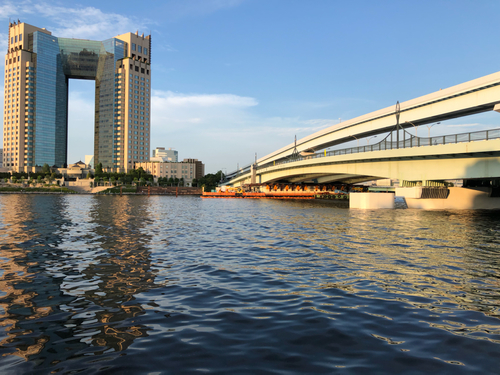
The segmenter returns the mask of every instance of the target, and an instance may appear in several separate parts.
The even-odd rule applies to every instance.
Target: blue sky
[[[295,135],[300,138],[328,126],[401,102],[495,72],[500,70],[499,26],[500,0],[345,1],[323,0],[201,0],[151,1],[149,10],[137,1],[0,1],[0,16],[4,26],[0,31],[0,48],[6,49],[9,17],[50,30],[55,36],[103,40],[127,31],[152,34],[152,147],[171,147],[179,151],[179,158],[197,158],[205,163],[207,172],[222,170],[229,172],[252,161],[256,152],[259,158],[292,142]],[[74,162],[93,152],[93,120],[94,82],[70,80],[69,163]],[[432,134],[448,134],[500,127],[500,115],[495,112],[447,121],[432,128]]]

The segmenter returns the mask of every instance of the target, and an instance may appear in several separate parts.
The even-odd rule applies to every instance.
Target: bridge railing
[[[500,129],[491,129],[482,131],[430,137],[418,137],[404,130],[400,130],[400,141],[396,140],[395,132],[391,132],[381,141],[372,145],[358,146],[324,152],[319,152],[312,155],[298,157],[294,159],[289,159],[274,163],[275,165],[297,161],[323,157],[343,155],[377,151],[428,146],[436,145],[453,144],[494,139],[500,138]],[[270,164],[259,166],[266,167],[272,164]]]
[[[242,175],[246,174],[250,172],[251,164],[250,164],[246,166],[238,169],[229,173],[225,176],[226,178],[226,180],[230,180],[239,176]]]
[[[370,145],[352,147],[335,150],[319,152],[311,155],[292,157],[278,161],[264,164],[258,166],[259,169],[265,168],[276,165],[280,165],[298,161],[331,156],[336,156],[386,150],[420,147],[426,146],[465,143],[469,142],[496,139],[500,138],[500,128],[495,129],[449,135],[429,137],[418,137],[404,130],[400,130],[400,140],[397,141],[396,131],[391,132],[380,142]],[[250,171],[250,165],[226,175],[230,179],[246,174]]]

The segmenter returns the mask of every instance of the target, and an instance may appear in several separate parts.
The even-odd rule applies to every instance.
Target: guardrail
[[[409,148],[438,145],[465,143],[474,141],[478,141],[496,139],[500,139],[500,128],[495,129],[473,132],[430,137],[418,137],[410,133],[405,130],[401,130],[403,138],[398,141],[393,140],[397,138],[394,130],[390,133],[381,141],[372,145],[351,147],[337,150],[319,152],[306,156],[289,157],[285,159],[276,162],[263,164],[258,166],[259,169],[299,161],[323,157],[344,155],[386,150]],[[226,177],[230,179],[249,173],[251,164],[245,167],[230,173]]]

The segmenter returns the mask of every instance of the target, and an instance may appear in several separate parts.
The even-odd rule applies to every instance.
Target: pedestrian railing
[[[400,139],[402,134],[402,139],[397,140],[396,131],[392,131],[380,142],[370,145],[352,147],[335,150],[318,152],[307,156],[292,156],[275,162],[259,165],[258,169],[266,168],[272,166],[285,164],[299,161],[325,157],[354,154],[377,151],[409,148],[438,145],[454,144],[496,139],[500,139],[500,128],[496,129],[486,130],[481,131],[448,135],[429,137],[418,137],[404,130],[400,130]],[[227,175],[228,179],[232,179],[250,172],[251,164]]]

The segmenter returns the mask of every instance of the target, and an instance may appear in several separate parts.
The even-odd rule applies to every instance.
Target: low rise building
[[[183,179],[186,186],[192,186],[193,179],[197,179],[204,176],[204,164],[200,161],[196,159],[185,159],[181,162],[169,162],[153,161],[137,163],[135,165],[136,170],[141,167],[147,172],[153,175],[156,181],[160,178],[174,178]]]
[[[152,161],[171,162],[178,162],[178,151],[174,150],[170,147],[167,151],[164,147],[157,147],[152,153],[153,157],[149,159]]]
[[[93,170],[89,168],[87,164],[81,161],[77,161],[79,162],[73,164],[69,164],[66,168],[61,168],[53,169],[54,172],[61,174],[66,178],[74,179],[77,178],[85,178],[89,173],[92,174]]]
[[[194,163],[196,166],[195,172],[196,171],[194,178],[198,179],[202,178],[205,174],[204,164],[200,161],[196,159],[192,159],[188,158],[186,159],[184,159],[183,162],[188,163]]]

